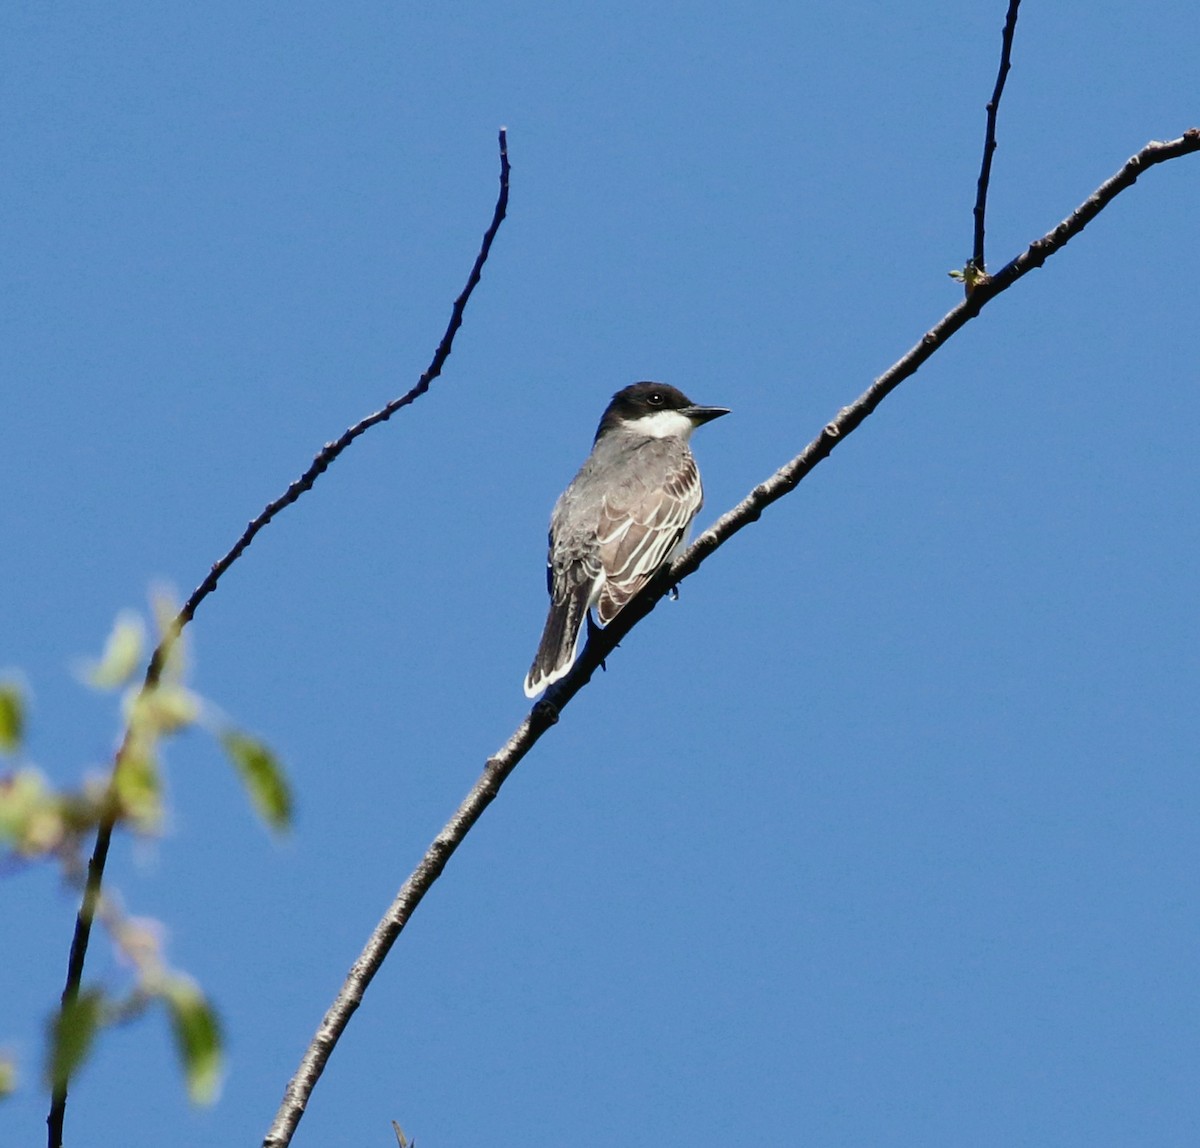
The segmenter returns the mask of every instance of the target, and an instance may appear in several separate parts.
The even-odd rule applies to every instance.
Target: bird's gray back
[[[663,488],[679,472],[695,465],[688,444],[679,438],[660,438],[616,432],[601,438],[578,473],[556,503],[551,520],[551,533],[561,541],[567,541],[567,535],[590,535],[592,540],[606,499],[610,508],[636,505],[649,494]]]

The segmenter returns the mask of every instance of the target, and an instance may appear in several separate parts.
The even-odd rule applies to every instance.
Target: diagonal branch
[[[248,547],[259,532],[281,511],[299,499],[354,440],[424,394],[440,374],[450,354],[468,302],[480,279],[494,239],[507,212],[510,170],[505,127],[499,130],[500,188],[491,223],[487,229],[464,288],[453,304],[450,320],[427,369],[410,390],[348,428],[339,438],[323,446],[304,473],[254,518],[231,549],[212,568],[185,603],[152,654],[142,688],[147,691],[157,686],[172,648],[204,599],[215,590],[221,577]],[[119,810],[115,795],[115,780],[130,747],[128,733],[115,756],[107,797],[108,811],[99,825],[73,935],[61,1008],[68,1008],[78,996],[92,927],[99,904],[104,871]],[[55,1088],[47,1121],[49,1148],[61,1148],[67,1093],[67,1082]]]
[[[986,207],[993,156],[997,146],[996,133],[998,109],[1011,63],[1011,54],[1020,0],[1010,0],[1002,36],[1002,47],[998,74],[991,99],[986,107],[986,124],[984,148],[977,188],[977,197],[974,209],[974,239],[973,252],[969,267],[976,276],[986,275],[985,254],[985,227]]]
[[[802,452],[760,484],[699,537],[664,574],[625,607],[605,629],[594,631],[571,672],[537,703],[503,747],[487,761],[482,774],[405,883],[372,934],[326,1014],[285,1091],[283,1101],[264,1140],[264,1148],[282,1148],[289,1144],[319,1077],[376,972],[417,907],[473,825],[498,794],[503,783],[622,640],[676,584],[697,571],[705,559],[792,490],[904,380],[911,375],[994,298],[1063,247],[1148,167],[1200,150],[1200,129],[1191,129],[1175,140],[1149,143],[1062,222],[959,303],[857,399],[838,414]]]

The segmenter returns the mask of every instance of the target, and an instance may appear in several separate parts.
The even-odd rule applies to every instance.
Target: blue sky
[[[165,922],[172,962],[197,976],[223,1012],[230,1066],[219,1105],[190,1109],[159,1017],[107,1035],[71,1093],[71,1145],[256,1144],[344,971],[426,845],[527,709],[520,687],[544,618],[544,525],[614,389],[655,377],[735,413],[696,435],[710,520],[792,455],[959,299],[947,272],[970,255],[971,207],[1005,4],[343,4],[9,5],[0,17],[2,308],[0,312],[0,668],[20,670],[34,696],[29,756],[63,785],[104,764],[118,731],[113,700],[84,690],[70,667],[161,582],[185,594],[327,440],[416,381],[438,340],[494,205],[497,126],[510,128],[513,203],[445,374],[420,404],[361,439],[233,568],[192,626],[195,688],[280,750],[298,789],[295,833],[280,846],[257,826],[212,741],[193,733],[170,747],[171,828],[160,841],[117,843],[109,873],[131,911]],[[1198,622],[1196,259],[1200,161],[1190,157],[1147,174],[1061,255],[986,310],[793,494],[724,549],[637,630],[514,776],[413,920],[332,1059],[295,1143],[388,1145],[394,1118],[425,1148],[467,1144],[1194,1145],[1200,1137]],[[988,231],[993,268],[1054,225],[1139,147],[1200,122],[1197,6],[1026,2],[1002,115]],[[75,904],[50,873],[26,871],[3,880],[0,1041],[23,1065],[25,1090],[0,1110],[3,1143],[41,1143],[46,1101],[35,1085],[42,1022],[61,987]],[[123,974],[100,942],[88,973],[116,986]]]

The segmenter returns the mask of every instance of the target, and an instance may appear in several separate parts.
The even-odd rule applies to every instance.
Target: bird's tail
[[[572,588],[565,600],[551,604],[538,650],[524,683],[524,694],[532,698],[567,674],[575,660],[578,634],[588,608],[591,585],[585,582]]]

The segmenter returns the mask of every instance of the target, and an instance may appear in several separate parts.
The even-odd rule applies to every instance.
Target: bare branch
[[[307,470],[250,522],[237,542],[213,567],[185,603],[152,654],[142,689],[153,689],[158,684],[169,652],[185,626],[192,620],[200,603],[215,590],[221,577],[241,555],[257,535],[279,512],[299,499],[354,440],[424,394],[440,374],[450,354],[468,302],[480,279],[494,239],[507,212],[510,171],[505,127],[499,130],[500,188],[491,223],[487,229],[464,288],[453,304],[450,320],[428,367],[409,391],[347,429],[338,439],[326,444],[314,458]],[[109,812],[99,826],[71,944],[66,981],[61,1000],[65,1009],[78,997],[92,926],[99,902],[107,858],[117,818],[117,807],[113,791],[114,780],[129,749],[128,732],[115,757],[109,784]],[[66,1082],[54,1090],[47,1122],[49,1148],[61,1148],[67,1091]]]
[[[465,308],[480,278],[494,239],[507,211],[510,168],[505,127],[499,130],[500,189],[492,220],[487,230],[463,291],[454,302],[449,323],[428,367],[413,388],[347,429],[340,437],[324,446],[301,477],[294,481],[280,497],[268,504],[248,526],[231,550],[214,565],[205,579],[194,591],[180,611],[181,627],[191,620],[199,604],[215,589],[220,578],[278,512],[294,502],[315,484],[316,480],[353,441],[372,427],[387,420],[400,409],[411,404],[428,390],[431,384],[440,374],[451,352],[455,336],[462,323]],[[162,646],[155,653],[155,662],[161,661]]]
[[[759,485],[699,537],[662,576],[625,607],[605,629],[594,631],[571,672],[537,703],[503,747],[487,761],[482,774],[405,883],[350,970],[285,1091],[283,1101],[264,1140],[264,1148],[283,1148],[288,1145],[329,1056],[394,942],[463,839],[495,797],[510,774],[623,639],[677,583],[697,571],[704,560],[746,526],[758,519],[767,507],[791,491],[904,380],[910,376],[991,300],[1063,247],[1143,171],[1156,164],[1200,150],[1200,129],[1191,129],[1177,140],[1149,143],[1056,228],[1038,240],[952,310],[854,402],[842,410],[803,451]]]
[[[1011,54],[1020,0],[1010,0],[1002,36],[1002,48],[998,73],[992,97],[986,108],[987,115],[984,148],[974,210],[974,246],[967,274],[986,275],[985,250],[985,228],[986,206],[993,156],[997,146],[996,135],[997,115],[1006,80],[1011,64]],[[968,279],[968,291],[972,289]]]

